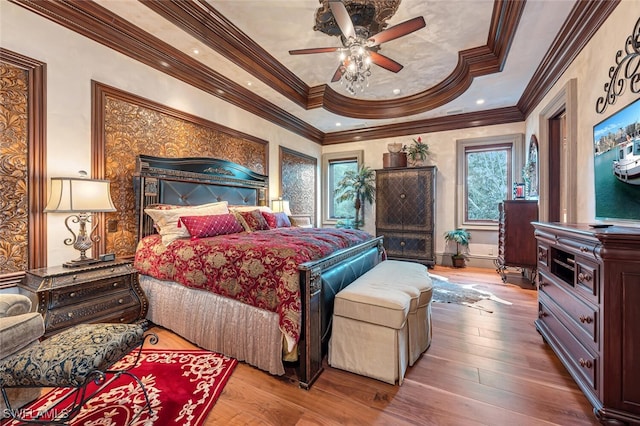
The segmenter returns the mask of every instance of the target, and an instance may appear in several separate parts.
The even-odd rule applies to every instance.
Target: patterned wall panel
[[[0,130],[2,134],[0,143],[0,274],[21,271],[28,269],[28,145],[27,111],[28,99],[28,75],[27,71],[5,63],[0,62]]]
[[[290,201],[290,208],[293,215],[310,215],[313,223],[315,223],[316,217],[316,191],[317,159],[280,146],[280,165],[281,187],[280,193],[282,198]]]
[[[104,177],[112,182],[111,193],[117,212],[106,214],[107,223],[117,219],[117,232],[106,232],[106,252],[113,252],[120,256],[126,256],[134,253],[137,242],[134,190],[132,184],[136,155],[143,154],[164,157],[211,157],[236,162],[258,173],[267,174],[268,143],[230,130],[211,122],[170,109],[96,83],[98,91],[102,91],[105,96],[100,104],[103,105],[100,123],[104,126],[98,133],[103,135]]]

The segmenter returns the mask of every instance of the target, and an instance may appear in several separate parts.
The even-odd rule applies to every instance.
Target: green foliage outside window
[[[507,149],[498,149],[494,150],[487,150],[467,152],[466,162],[467,168],[467,221],[497,221],[499,217],[498,204],[508,197],[508,157],[509,153]]]
[[[338,182],[339,182],[343,179],[345,174],[349,171],[353,173],[357,172],[358,168],[357,161],[354,160],[350,161],[339,161],[331,162],[329,167],[330,179],[330,195],[332,193],[330,211],[330,217],[334,219],[355,219],[355,213],[353,201],[349,200],[345,200],[339,201],[337,196],[334,195],[336,191]]]

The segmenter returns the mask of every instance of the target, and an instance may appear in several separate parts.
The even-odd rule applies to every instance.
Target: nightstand
[[[45,338],[79,323],[129,323],[145,319],[148,307],[148,302],[138,282],[137,273],[131,261],[123,260],[108,261],[75,268],[67,268],[59,266],[31,270],[26,272],[25,278],[20,286],[21,292],[30,297],[44,318],[45,324]]]

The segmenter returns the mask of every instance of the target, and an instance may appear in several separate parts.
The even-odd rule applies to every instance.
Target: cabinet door
[[[405,169],[405,170],[389,172],[383,171],[377,173],[376,226],[383,229],[397,231],[429,232],[433,230],[434,179],[433,169]]]

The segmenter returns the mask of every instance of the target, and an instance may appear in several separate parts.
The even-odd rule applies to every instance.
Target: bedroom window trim
[[[364,163],[364,150],[355,150],[353,151],[348,151],[322,154],[322,226],[335,226],[339,219],[333,218],[331,216],[331,196],[335,197],[331,189],[330,174],[330,167],[333,162],[356,161],[358,168]]]
[[[457,140],[456,203],[456,227],[463,227],[470,230],[481,230],[498,231],[498,221],[486,221],[468,220],[467,175],[467,153],[503,149],[510,150],[510,155],[507,161],[507,184],[510,188],[514,182],[521,182],[520,174],[524,163],[524,134],[520,133],[477,138],[463,139]],[[511,199],[511,192],[507,190],[506,199]]]

